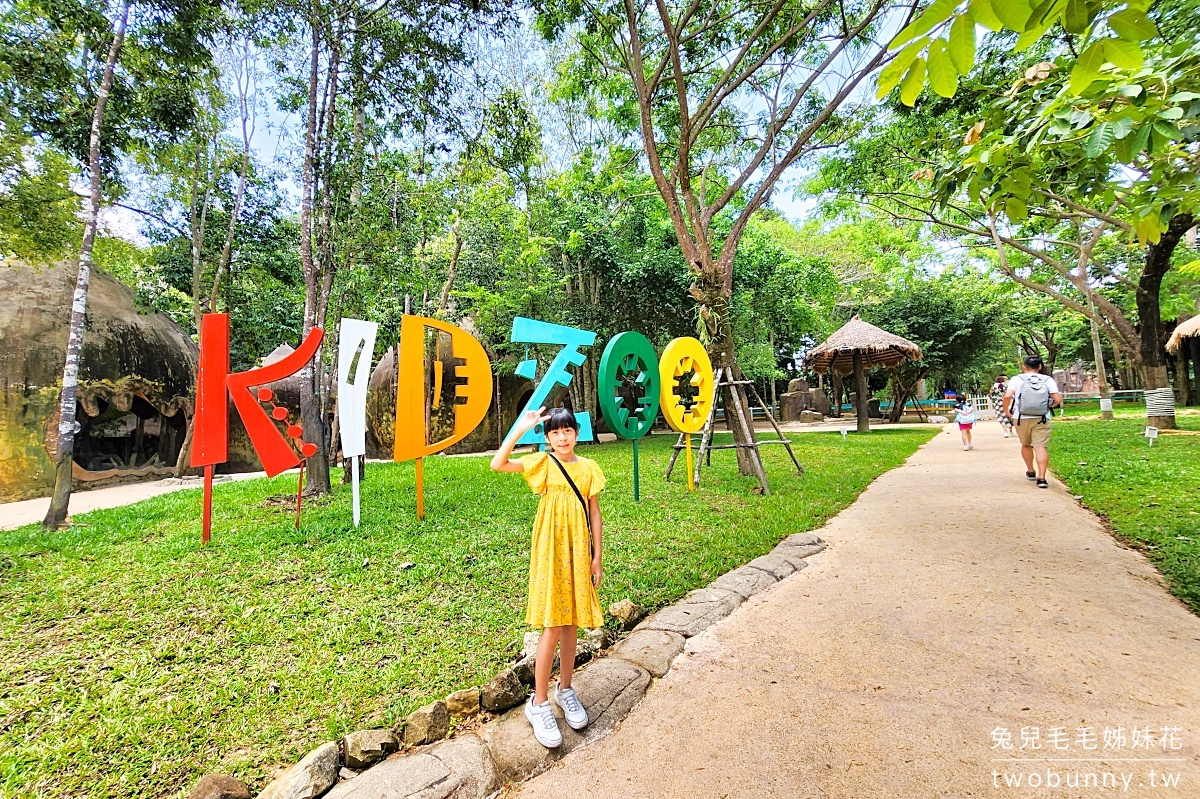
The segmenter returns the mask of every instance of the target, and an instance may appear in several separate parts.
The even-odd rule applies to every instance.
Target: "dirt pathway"
[[[168,479],[130,484],[90,490],[73,491],[69,503],[69,512],[72,516],[95,510],[125,506],[166,493],[203,486],[201,478],[186,478],[182,480]],[[50,498],[46,497],[0,504],[0,530],[13,529],[24,525],[42,522],[49,508]],[[218,483],[266,476],[264,472],[252,472],[217,477]]]
[[[956,431],[948,429],[899,468],[883,476],[819,533],[830,545],[808,568],[742,605],[731,617],[690,641],[684,654],[614,734],[566,759],[516,792],[520,797],[640,797],[693,799],[1102,796],[1200,797],[1200,620],[1165,591],[1156,572],[1139,554],[1123,548],[1053,480],[1051,490],[1038,490],[1024,477],[1015,440],[1002,438],[996,425],[984,423],[974,452],[963,452]],[[1020,777],[1022,788],[1004,786]]]

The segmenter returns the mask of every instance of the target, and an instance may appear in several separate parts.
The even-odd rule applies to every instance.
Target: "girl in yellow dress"
[[[588,725],[588,718],[571,685],[579,626],[595,629],[604,625],[603,613],[597,591],[602,578],[602,520],[598,497],[606,482],[599,465],[574,453],[579,428],[573,413],[561,407],[544,416],[545,407],[524,414],[490,464],[493,471],[521,472],[532,490],[541,497],[533,529],[526,623],[543,631],[536,651],[535,690],[524,708],[538,741],[550,749],[561,745],[562,739],[550,700],[560,707],[569,726],[579,731]],[[527,455],[517,460],[510,459],[516,440],[542,422],[550,451]],[[560,678],[551,695],[549,685],[556,644],[560,654]]]

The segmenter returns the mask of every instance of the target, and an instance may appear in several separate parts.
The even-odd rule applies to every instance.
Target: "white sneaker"
[[[554,702],[562,709],[565,719],[570,727],[575,730],[582,730],[588,725],[589,719],[586,711],[580,703],[574,690],[570,688],[561,688],[556,681],[553,697]]]
[[[534,703],[534,698],[532,694],[525,705],[524,713],[533,728],[535,739],[546,748],[554,749],[562,745],[562,737],[557,725],[550,701],[539,705]]]

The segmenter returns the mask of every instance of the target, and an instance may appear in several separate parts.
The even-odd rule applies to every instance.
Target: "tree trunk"
[[[731,370],[735,381],[744,378],[736,363],[728,291],[721,273],[713,270],[705,273],[698,282],[702,316],[711,336],[707,349],[715,372],[722,367]],[[767,489],[765,472],[757,449],[749,446],[755,442],[746,394],[743,387],[726,385],[721,390],[726,425],[732,434],[740,475],[757,476],[765,493]]]
[[[343,29],[335,28],[331,33],[328,73],[323,101],[324,112],[317,139],[324,137],[323,155],[317,159],[318,168],[314,169],[314,186],[320,188],[321,205],[317,244],[317,287],[315,324],[324,328],[328,317],[328,307],[334,277],[337,270],[333,239],[333,215],[331,199],[334,191],[333,149],[340,74],[340,37]],[[316,436],[310,435],[310,440],[317,444],[319,450],[310,461],[310,468],[317,459],[321,463],[310,469],[307,489],[313,496],[331,493],[330,465],[333,460],[331,451],[333,444],[329,424],[332,388],[335,377],[333,370],[325,368],[325,353],[336,353],[337,330],[325,340],[315,355],[312,368],[315,412],[310,410],[310,418],[319,423]]]
[[[1179,214],[1172,219],[1159,241],[1147,246],[1143,270],[1137,286],[1136,296],[1139,324],[1141,370],[1144,390],[1166,389],[1170,386],[1165,361],[1165,338],[1161,322],[1160,293],[1162,280],[1170,266],[1171,257],[1176,247],[1193,223],[1192,214]],[[1147,424],[1162,429],[1176,429],[1176,424],[1173,412],[1169,415],[1147,416]]]
[[[213,279],[207,303],[207,312],[218,312],[218,303],[223,277],[230,268],[237,222],[244,199],[250,156],[250,142],[252,131],[249,121],[253,106],[248,95],[250,84],[249,71],[252,67],[248,40],[244,45],[242,62],[237,73],[238,96],[243,142],[243,151],[234,203],[221,255]],[[199,285],[201,274],[201,255],[209,197],[206,191],[203,209],[197,225],[195,202],[201,154],[198,148],[193,185],[191,223],[193,270],[193,309],[197,332],[206,307],[200,302]],[[178,479],[188,470],[194,435],[194,415],[185,414],[187,430],[173,470],[173,475]],[[213,182],[210,176],[209,191]],[[214,148],[213,161],[217,157]]]
[[[249,126],[250,113],[253,106],[248,96],[251,64],[248,47],[241,66],[245,73],[238,72],[239,104],[243,145],[243,150],[233,205],[222,251],[213,280],[209,296],[208,308],[210,312],[217,312],[222,277],[230,267],[237,225],[244,199],[251,149],[250,143],[252,132]],[[243,84],[243,74],[246,80]]]
[[[834,417],[841,418],[841,409],[844,391],[843,380],[841,375],[836,372],[832,372],[831,385],[831,392],[833,396],[833,400],[831,409]]]
[[[194,435],[194,411],[188,415],[182,408],[180,412],[185,414],[185,420],[187,428],[184,440],[178,454],[176,463],[173,470],[173,477],[180,478],[189,467],[190,455],[193,443]]]
[[[1096,366],[1097,379],[1102,409],[1101,415],[1103,420],[1112,420],[1114,416],[1112,410],[1104,407],[1111,404],[1111,395],[1105,368],[1103,352],[1101,344],[1098,324],[1094,317],[1089,318],[1091,339]]]
[[[201,274],[201,251],[203,239],[203,225],[198,197],[200,186],[200,179],[202,159],[201,137],[197,137],[192,180],[192,188],[189,206],[189,231],[191,236],[192,290],[193,309],[195,329],[199,334],[203,313],[200,290]],[[205,208],[206,214],[207,199],[206,195]]]
[[[909,399],[916,396],[916,387],[923,376],[911,381],[906,381],[901,371],[898,369],[893,371],[892,383],[893,389],[893,402],[888,418],[891,423],[899,422],[906,409],[906,405]]]
[[[1179,395],[1178,400],[1181,405],[1186,406],[1193,404],[1193,398],[1191,392],[1191,387],[1189,363],[1190,348],[1182,345],[1175,361],[1175,384]]]
[[[1057,358],[1063,347],[1049,339],[1043,341],[1046,352],[1046,357],[1044,363],[1045,369],[1045,373],[1052,376],[1055,370]]]
[[[312,25],[312,36],[309,71],[308,111],[302,172],[301,225],[300,253],[305,279],[305,301],[302,334],[302,341],[319,322],[318,311],[321,282],[313,255],[313,192],[315,177],[315,157],[318,96],[319,36],[315,20]],[[324,427],[317,384],[318,377],[313,363],[309,361],[299,373],[301,423],[306,439],[318,444],[318,453],[308,460],[307,490],[311,493],[328,493],[330,489],[327,450],[324,446]]]
[[[446,311],[456,276],[456,270],[463,246],[463,241],[460,234],[460,219],[456,217],[451,227],[454,244],[448,266],[446,279],[439,297],[438,304],[433,316],[440,319]]]
[[[55,482],[50,506],[43,522],[44,527],[56,529],[66,521],[72,485],[72,472],[77,403],[77,386],[86,316],[88,291],[101,197],[100,162],[100,148],[105,110],[112,85],[115,68],[123,41],[131,2],[127,0],[122,4],[108,53],[91,125],[89,139],[89,172],[90,182],[89,205],[79,260],[76,286],[73,297],[60,400],[56,458]]]
[[[777,420],[779,416],[776,391],[776,380],[773,374],[770,378],[770,395],[771,413]],[[769,344],[772,354],[772,363],[777,368],[778,364],[775,362],[776,354],[773,331],[769,333]]]
[[[870,432],[869,424],[867,396],[868,387],[862,354],[856,351],[853,355],[853,365],[857,395],[856,409],[857,419],[857,432],[862,433]]]

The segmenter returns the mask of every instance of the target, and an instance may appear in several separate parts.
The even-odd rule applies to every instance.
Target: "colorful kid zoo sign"
[[[465,439],[484,420],[492,400],[494,383],[488,356],[480,343],[464,329],[441,320],[405,315],[401,322],[393,460],[414,460],[417,516],[424,518],[422,459]],[[210,540],[213,467],[228,460],[228,397],[232,402],[269,477],[300,465],[296,522],[298,527],[304,462],[318,451],[317,445],[303,441],[301,426],[288,423],[289,410],[276,404],[269,385],[307,367],[320,347],[324,331],[315,327],[297,350],[269,365],[239,373],[229,373],[229,316],[209,313],[202,319],[192,467],[204,467],[203,542]],[[689,490],[693,489],[690,436],[705,426],[715,397],[712,365],[702,344],[692,337],[674,338],[659,357],[649,339],[637,332],[624,332],[610,339],[602,354],[598,372],[599,409],[611,431],[633,443],[634,498],[639,499],[638,440],[649,433],[660,410],[670,427],[687,438]],[[338,409],[343,457],[354,459],[365,457],[366,400],[377,329],[377,324],[348,318],[341,320],[338,359]],[[519,317],[513,320],[512,342],[560,347],[539,377],[537,359],[525,359],[515,373],[535,382],[534,391],[520,413],[546,405],[555,392],[569,386],[573,377],[570,368],[584,365],[597,334],[575,328]],[[444,412],[443,401],[452,406],[453,424],[449,435],[431,441],[430,414]],[[442,360],[444,349],[426,344],[428,332],[449,336],[451,364]],[[577,412],[581,441],[594,440],[592,420],[588,412]],[[360,518],[357,462],[352,469],[353,519],[356,527]],[[521,438],[518,444],[542,444],[542,433],[538,427]],[[453,395],[446,401],[442,394],[453,384]],[[287,438],[275,423],[283,422]]]

